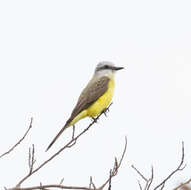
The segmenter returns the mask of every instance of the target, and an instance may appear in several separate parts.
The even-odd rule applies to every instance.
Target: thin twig
[[[93,187],[94,190],[96,190],[96,187],[93,181],[92,176],[90,176],[90,178],[89,189],[91,189]]]
[[[153,167],[152,165],[151,172],[151,176],[149,180],[148,181],[147,185],[146,186],[146,190],[149,190],[153,181],[154,177],[154,172]]]
[[[182,155],[180,163],[177,168],[166,177],[160,184],[156,186],[153,190],[158,190],[156,189],[160,188],[160,190],[163,190],[165,186],[165,184],[176,172],[181,171],[186,167],[184,166],[183,168],[182,166],[184,162],[184,142],[182,142]],[[152,183],[153,183],[154,175],[153,167],[152,166],[151,172],[151,176],[148,180],[134,165],[130,166],[135,170],[146,183],[144,189],[145,190],[150,190]],[[142,187],[139,181],[138,183],[141,190],[142,188]],[[186,182],[190,183],[191,182],[191,178],[189,182],[189,180]],[[178,190],[179,186],[177,189],[173,189],[176,190]]]
[[[110,175],[109,177],[102,186],[99,187],[98,190],[102,190],[109,182],[111,179],[112,178],[117,175],[119,169],[121,165],[125,155],[127,148],[127,137],[125,137],[125,146],[121,157],[119,163],[115,157],[115,159],[114,166],[111,173],[111,177]]]
[[[139,180],[138,179],[138,183],[140,190],[142,190],[142,186]]]
[[[111,190],[111,184],[112,174],[112,170],[110,170],[109,183],[109,185],[108,190]]]
[[[165,184],[176,172],[181,171],[186,167],[184,166],[183,168],[182,166],[184,162],[184,142],[182,142],[182,155],[180,163],[176,169],[172,172],[158,185],[153,189],[155,190],[159,188],[159,187],[165,185]]]
[[[153,171],[153,166],[151,169],[151,176],[148,180],[134,165],[130,166],[134,169],[145,182],[144,190],[149,190],[151,185],[153,181],[154,172]],[[141,190],[142,188],[142,187],[139,181],[138,180],[138,184],[140,188]]]
[[[163,190],[165,186],[165,183],[161,186],[160,190]]]
[[[21,139],[19,139],[19,141],[15,144],[6,152],[0,155],[0,159],[1,158],[13,151],[25,138],[29,132],[32,127],[33,119],[34,118],[31,118],[29,126],[27,130]]]
[[[62,185],[64,180],[64,178],[62,178],[59,184]]]
[[[53,159],[66,149],[69,148],[70,148],[75,144],[76,144],[77,141],[79,137],[83,135],[84,133],[88,131],[91,126],[95,123],[96,123],[97,119],[99,119],[99,118],[103,113],[103,112],[96,118],[96,122],[95,120],[90,123],[89,126],[80,133],[75,137],[73,138],[64,146],[58,151],[54,154],[48,159],[45,161],[35,169],[29,174],[22,178],[16,186],[16,187],[20,187],[21,184],[31,176],[43,167]],[[112,104],[112,103],[108,106],[108,110],[109,108]]]
[[[181,184],[172,190],[178,190],[183,187],[191,183],[191,178],[185,182]]]
[[[35,153],[34,143],[32,146],[32,152],[30,147],[29,149],[29,156],[27,157],[29,157],[28,161],[29,169],[29,174],[31,174],[33,170],[34,166],[34,164],[36,161],[34,157]]]
[[[141,176],[141,178],[146,182],[148,182],[148,180],[137,168],[133,165],[130,166]]]
[[[80,186],[82,187],[78,186],[68,186],[55,184],[51,184],[49,185],[42,185],[38,186],[26,187],[15,187],[8,190],[30,190],[41,189],[45,190],[46,189],[55,188],[64,189],[68,189],[83,190],[96,190],[88,187],[86,187]]]
[[[55,184],[51,185],[43,185],[30,187],[23,187],[17,186],[13,188],[8,189],[11,190],[31,190],[40,189],[45,190],[53,188],[67,189],[84,190],[103,190],[103,189],[109,182],[109,189],[107,190],[111,190],[111,179],[116,175],[117,175],[118,170],[122,163],[127,147],[127,140],[125,137],[125,145],[124,150],[121,157],[119,162],[116,162],[115,160],[114,166],[112,170],[110,170],[110,175],[108,179],[107,179],[103,185],[98,188],[96,188],[95,184],[93,182],[92,177],[90,177],[90,182],[89,187],[75,186],[67,186],[59,184],[60,185]]]

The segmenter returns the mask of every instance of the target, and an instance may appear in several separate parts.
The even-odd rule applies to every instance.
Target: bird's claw
[[[95,123],[97,123],[98,119],[93,117],[91,117],[92,121]]]
[[[102,112],[107,118],[107,113],[109,112],[109,108],[105,108]]]

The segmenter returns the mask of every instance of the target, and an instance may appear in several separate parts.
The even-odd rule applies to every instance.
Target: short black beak
[[[124,69],[124,67],[113,67],[113,70],[120,70]]]

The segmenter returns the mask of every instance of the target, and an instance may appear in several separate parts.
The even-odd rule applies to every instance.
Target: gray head
[[[103,62],[98,63],[98,65],[97,65],[95,70],[95,74],[102,73],[108,73],[112,74],[119,70],[124,69],[124,67],[117,67],[111,62],[107,61],[103,61]]]

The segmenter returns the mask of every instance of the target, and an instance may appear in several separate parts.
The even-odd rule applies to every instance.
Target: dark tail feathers
[[[48,151],[58,138],[62,133],[68,126],[68,123],[65,124],[65,125],[59,132],[49,145],[46,150],[46,153]]]

